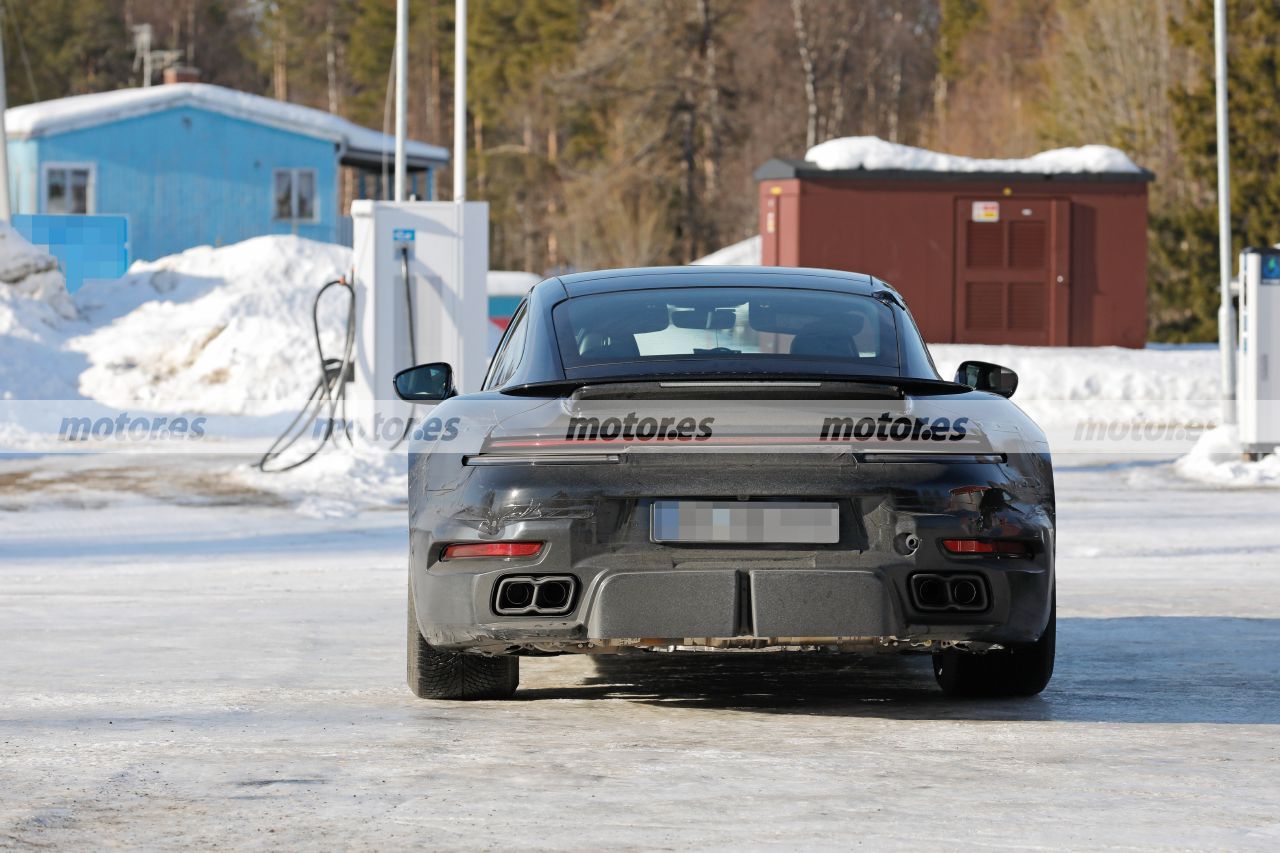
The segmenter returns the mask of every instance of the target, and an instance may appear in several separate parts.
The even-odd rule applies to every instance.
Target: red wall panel
[[[1116,345],[1141,348],[1146,338],[1147,185],[1139,181],[1082,181],[1034,179],[1008,182],[860,178],[856,180],[800,179],[768,180],[760,182],[761,226],[764,264],[840,269],[868,273],[886,280],[904,293],[927,341],[948,342],[956,340],[956,201],[963,196],[997,201],[1013,210],[1019,199],[1061,199],[1069,203],[1070,227],[1061,229],[1071,245],[1049,247],[1065,271],[1069,317],[1063,340],[1075,345]],[[990,343],[1005,342],[995,331]]]

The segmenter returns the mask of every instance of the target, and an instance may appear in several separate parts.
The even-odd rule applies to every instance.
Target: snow
[[[371,507],[403,505],[405,485],[404,454],[332,447],[302,469],[283,475],[264,475],[246,466],[247,454],[264,451],[311,390],[319,371],[311,330],[311,306],[320,286],[349,270],[352,259],[349,249],[288,236],[263,237],[221,248],[202,247],[153,262],[138,262],[121,281],[90,283],[73,297],[67,295],[52,261],[12,232],[0,232],[0,270],[20,270],[24,278],[0,289],[0,401],[54,401],[42,407],[6,411],[0,427],[0,445],[10,451],[41,452],[65,449],[54,433],[65,416],[114,417],[117,412],[198,413],[211,416],[209,449],[223,454],[227,481],[239,487],[270,492],[308,516],[327,517]],[[1014,400],[1045,428],[1058,457],[1120,451],[1173,457],[1190,451],[1201,431],[1219,418],[1217,354],[1212,347],[1128,349],[1044,348],[948,344],[930,348],[945,377],[964,359],[1004,363],[1018,372],[1021,384]],[[1082,422],[1177,425],[1173,441],[1081,439]],[[321,305],[320,323],[327,353],[337,353],[347,305],[343,290],[333,290]],[[538,277],[527,272],[497,271],[490,286],[519,292]],[[1239,478],[1220,469],[1209,475],[1201,464],[1185,463],[1177,472],[1225,485]],[[1247,484],[1266,485],[1265,474],[1241,474]],[[724,251],[746,253],[749,241]]]
[[[4,114],[9,137],[18,139],[59,133],[178,107],[195,107],[340,142],[348,149],[390,155],[394,153],[394,137],[358,125],[327,112],[214,85],[198,83],[180,83],[160,86],[126,89],[68,97],[10,108]],[[409,156],[446,162],[449,155],[445,148],[407,139],[406,151]]]
[[[323,283],[348,273],[353,262],[350,249],[290,236],[267,236],[220,248],[200,247],[152,262],[139,262],[119,281],[91,283],[69,298],[51,258],[26,244],[16,232],[0,230],[0,270],[33,270],[20,285],[0,286],[0,332],[40,349],[40,355],[6,360],[0,369],[14,371],[21,365],[42,364],[41,371],[26,370],[3,386],[11,399],[38,399],[48,384],[78,389],[60,398],[84,397],[117,407],[178,399],[216,414],[287,412],[309,392],[318,372],[311,328],[312,301]],[[1054,348],[937,344],[930,347],[941,373],[947,377],[964,358],[991,361],[1012,367],[1020,374],[1019,403],[1107,401],[1132,406],[1179,401],[1188,417],[1204,415],[1219,397],[1217,355],[1212,347],[1145,348]],[[327,350],[336,350],[347,306],[341,292],[330,292],[321,306],[320,323]],[[490,290],[519,293],[539,278],[530,272],[496,271],[490,274]],[[747,260],[758,239],[729,246],[702,261]]]
[[[1274,453],[1268,454],[1255,461],[1245,461],[1242,457],[1237,432],[1234,426],[1223,425],[1203,434],[1190,452],[1178,460],[1175,467],[1178,473],[1190,479],[1214,485],[1237,488],[1280,487],[1280,454]]]
[[[80,392],[108,405],[124,408],[134,405],[178,400],[203,412],[222,414],[262,414],[297,409],[318,379],[319,367],[311,321],[314,298],[323,284],[349,273],[353,257],[349,248],[287,236],[270,236],[219,248],[201,247],[152,262],[137,262],[122,280],[89,284],[74,296],[91,328],[67,340],[66,349],[84,354],[89,366],[79,377]],[[319,317],[326,353],[338,354],[348,306],[345,290],[331,289],[323,300]]]
[[[64,280],[53,257],[28,243],[20,234],[5,223],[0,223],[0,400],[17,398],[52,399],[75,394],[75,377],[80,366],[77,359],[58,352],[63,327],[78,316],[74,303],[66,291]]]
[[[870,849],[1001,848],[1273,849],[1280,834],[1280,676],[1273,651],[1280,638],[1280,530],[1275,503],[1182,480],[1165,463],[1064,466],[1058,471],[1060,644],[1055,679],[1039,698],[996,702],[948,700],[934,686],[927,657],[805,658],[765,654],[679,658],[534,658],[523,661],[521,690],[512,702],[422,702],[404,687],[404,508],[317,519],[302,517],[267,493],[228,487],[211,461],[48,458],[1,461],[0,674],[0,822],[7,845],[61,848],[332,848],[561,849],[847,849],[851,838]]]
[[[531,272],[499,270],[489,270],[486,281],[489,296],[525,296],[531,288],[543,280],[543,277]]]
[[[16,286],[36,286],[45,282],[41,275],[49,275],[50,282],[56,283],[58,268],[58,260],[47,252],[28,243],[26,239],[7,223],[0,222],[0,283]]]
[[[0,285],[0,345],[10,356],[0,360],[1,399],[92,400],[119,408],[176,401],[210,414],[266,414],[294,409],[306,397],[320,372],[311,329],[312,302],[320,286],[351,269],[350,249],[290,236],[271,236],[219,248],[201,247],[152,262],[137,262],[123,279],[91,283],[70,297],[56,270],[34,274],[47,279],[37,284]],[[320,324],[327,349],[337,350],[347,307],[342,294],[330,292],[321,306]],[[0,265],[10,258],[0,253]]]
[[[408,454],[348,444],[342,439],[341,445],[322,453],[303,466],[283,473],[265,473],[254,467],[237,464],[228,475],[229,482],[248,491],[272,494],[293,508],[298,515],[314,518],[343,518],[362,511],[407,506],[408,478]]]
[[[758,234],[732,244],[691,262],[692,265],[722,266],[759,266],[762,262],[762,239]]]
[[[1074,401],[1103,399],[1117,401],[1220,400],[1219,358],[1216,347],[1192,346],[1137,349],[1114,347],[1025,347],[1000,345],[932,344],[929,348],[941,374],[949,377],[963,359],[980,360],[1009,366],[1019,372],[1018,400],[1051,400]]]
[[[809,149],[804,158],[825,170],[897,170],[939,172],[1058,174],[1099,173],[1141,173],[1141,169],[1117,148],[1100,145],[1089,145],[1045,151],[1028,158],[1016,159],[980,159],[947,154],[891,142],[873,136],[859,136],[827,140]]]

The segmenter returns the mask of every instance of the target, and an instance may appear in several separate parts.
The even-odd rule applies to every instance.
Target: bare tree
[[[1046,60],[1046,78],[1050,83],[1050,108],[1043,124],[1043,135],[1054,144],[1106,143],[1119,147],[1166,178],[1153,186],[1153,200],[1157,206],[1181,192],[1181,183],[1173,178],[1182,171],[1177,148],[1177,136],[1172,131],[1173,118],[1170,92],[1185,71],[1185,58],[1172,48],[1166,22],[1181,11],[1182,3],[1177,0],[1090,0],[1059,10],[1055,20],[1057,35],[1053,51]]]

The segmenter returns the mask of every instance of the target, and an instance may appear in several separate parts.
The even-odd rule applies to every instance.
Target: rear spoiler
[[[522,396],[570,395],[574,399],[711,399],[722,398],[776,400],[861,399],[903,400],[908,394],[928,396],[961,394],[973,390],[967,386],[948,381],[902,377],[868,377],[834,378],[828,375],[771,376],[767,378],[728,375],[716,376],[659,376],[565,379],[525,384],[502,389],[501,393]]]

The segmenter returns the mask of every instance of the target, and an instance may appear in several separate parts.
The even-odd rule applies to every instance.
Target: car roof
[[[559,282],[569,297],[606,292],[674,287],[763,286],[794,286],[869,295],[878,290],[893,290],[873,277],[862,273],[806,268],[743,266],[674,266],[603,270],[562,275],[548,282]]]

